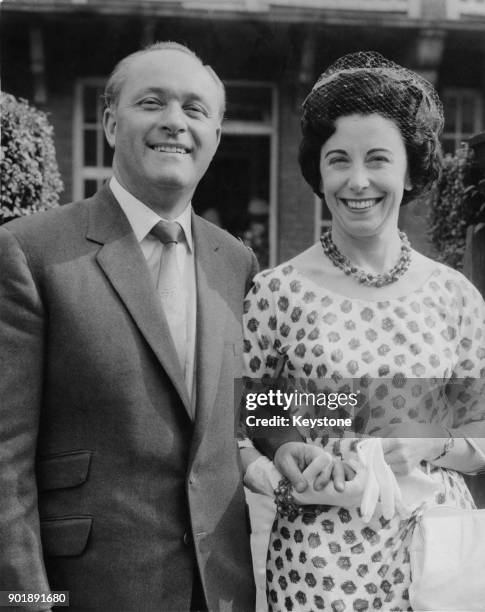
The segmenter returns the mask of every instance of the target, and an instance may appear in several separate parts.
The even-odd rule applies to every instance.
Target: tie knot
[[[177,243],[183,240],[184,234],[183,228],[181,226],[178,222],[171,222],[160,220],[152,229],[149,233],[158,239],[158,240],[164,244],[171,243]]]

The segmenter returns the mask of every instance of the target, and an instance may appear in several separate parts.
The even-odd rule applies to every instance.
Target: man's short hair
[[[220,116],[222,121],[226,108],[226,99],[225,88],[223,83],[211,66],[204,64],[196,53],[184,45],[173,41],[159,41],[148,46],[125,57],[116,64],[107,81],[103,96],[106,107],[116,107],[119,101],[120,93],[126,77],[129,67],[134,59],[145,54],[155,51],[166,50],[175,50],[186,54],[197,60],[208,73],[214,81],[220,93]]]

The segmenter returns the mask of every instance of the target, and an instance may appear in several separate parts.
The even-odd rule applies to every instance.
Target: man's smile
[[[150,148],[158,152],[176,154],[190,154],[190,148],[180,144],[166,143],[161,144],[149,145]]]

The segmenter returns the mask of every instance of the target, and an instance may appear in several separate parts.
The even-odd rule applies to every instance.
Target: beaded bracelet
[[[279,482],[274,492],[277,513],[283,516],[295,516],[302,513],[302,508],[296,502],[292,494],[293,486],[287,478],[282,478]]]
[[[311,517],[316,517],[323,511],[327,511],[331,506],[318,504],[306,504],[302,505],[296,502],[292,494],[293,486],[287,478],[282,478],[279,482],[277,487],[274,489],[275,501],[278,514],[288,517],[289,521],[294,521],[298,516],[302,515],[304,520],[312,520]]]
[[[445,442],[443,448],[443,450],[440,455],[439,455],[432,460],[434,462],[440,459],[446,455],[454,447],[455,441],[451,431],[446,427],[442,426],[442,429],[447,433],[449,437],[448,438]]]
[[[290,482],[287,478],[282,478],[279,482],[277,487],[274,490],[275,500],[277,511],[281,516],[286,516],[290,518],[293,518],[303,513],[303,507],[297,503],[293,497],[292,492],[293,488]]]

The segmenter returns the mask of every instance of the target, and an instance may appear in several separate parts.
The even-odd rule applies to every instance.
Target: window
[[[480,93],[473,89],[463,89],[445,89],[443,93],[443,102],[445,118],[445,125],[442,140],[444,151],[446,153],[454,153],[455,150],[460,147],[462,142],[474,134],[482,130],[482,101]]]
[[[91,196],[96,192],[105,180],[111,176],[112,151],[105,139],[102,120],[104,105],[102,98],[104,87],[104,80],[86,79],[78,82],[75,93],[74,134],[74,200]]]

